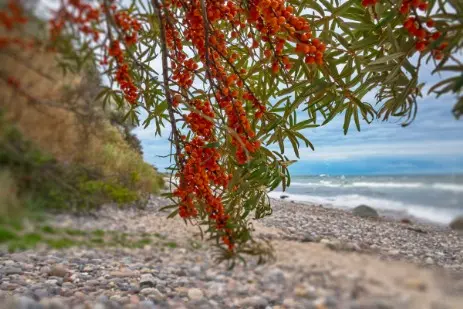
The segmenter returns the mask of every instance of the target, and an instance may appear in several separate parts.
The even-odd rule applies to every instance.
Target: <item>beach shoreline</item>
[[[332,242],[332,246],[365,253],[389,260],[405,260],[420,265],[439,267],[461,271],[463,270],[463,233],[452,230],[447,226],[410,217],[406,217],[406,222],[402,216],[394,216],[379,210],[379,218],[364,218],[354,215],[352,209],[335,207],[327,205],[293,202],[283,199],[271,199],[273,215],[260,220],[261,224],[285,230],[287,235],[309,241],[328,243]]]
[[[252,222],[255,240],[268,240],[274,248],[275,260],[259,266],[255,259],[247,258],[247,264],[239,264],[232,270],[214,261],[213,244],[200,239],[197,227],[187,225],[179,218],[167,219],[168,212],[159,211],[170,202],[161,197],[153,197],[145,209],[134,207],[121,208],[109,205],[90,215],[75,215],[69,214],[53,215],[50,224],[56,229],[95,231],[108,237],[112,233],[151,235],[153,241],[139,248],[75,247],[61,250],[42,248],[14,253],[0,250],[0,307],[6,304],[8,309],[22,309],[21,304],[44,304],[39,308],[142,309],[165,308],[188,309],[246,308],[281,309],[332,309],[389,308],[410,309],[439,308],[460,309],[463,302],[463,235],[444,227],[414,222],[406,224],[386,218],[371,219],[354,216],[350,211],[317,205],[312,206],[272,199],[273,215]]]
[[[286,187],[284,192],[282,187],[278,187],[275,191],[269,192],[269,196],[278,199],[282,194],[297,202],[306,202],[326,205],[330,204],[336,207],[353,208],[359,205],[369,205],[386,215],[397,217],[413,217],[423,221],[427,221],[447,225],[457,217],[463,216],[463,210],[461,202],[463,198],[463,175],[398,175],[382,176],[378,175],[364,176],[357,175],[343,176],[295,176],[291,177],[290,185]]]
[[[387,220],[392,221],[399,222],[403,220],[408,220],[412,222],[419,223],[425,225],[429,225],[435,227],[444,228],[444,229],[448,227],[448,224],[436,221],[430,220],[410,214],[405,210],[395,210],[391,209],[375,208],[374,205],[365,205],[371,207],[377,211],[379,216],[383,220]],[[332,204],[328,203],[321,204],[308,201],[297,201],[290,198],[283,198],[270,198],[274,201],[278,201],[286,203],[295,204],[306,205],[310,207],[322,207],[330,209],[337,209],[345,211],[351,213],[355,207],[341,206],[336,206]],[[284,196],[286,194],[281,194]],[[360,204],[356,206],[360,206]]]

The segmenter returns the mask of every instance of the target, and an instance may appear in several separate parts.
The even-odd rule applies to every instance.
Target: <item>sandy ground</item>
[[[181,219],[167,219],[165,214],[158,211],[167,201],[155,197],[146,210],[107,208],[92,216],[61,215],[53,218],[53,226],[93,230],[98,229],[128,233],[160,234],[163,240],[138,249],[118,248],[74,248],[62,250],[40,249],[11,254],[0,253],[0,307],[7,308],[99,308],[263,308],[267,309],[298,308],[318,309],[341,308],[359,309],[402,308],[430,309],[463,308],[463,275],[459,258],[453,259],[453,254],[460,251],[463,236],[442,228],[412,223],[412,228],[425,230],[425,234],[410,230],[396,222],[385,219],[373,221],[356,217],[347,211],[274,201],[275,212],[271,217],[254,223],[256,238],[270,239],[275,251],[276,261],[258,266],[250,259],[247,265],[240,265],[231,271],[213,261],[214,254],[209,245],[199,240],[196,227],[186,226]],[[441,246],[437,241],[451,240],[441,258],[435,257],[432,264],[424,262],[429,257],[410,258],[407,248],[416,249],[414,244],[403,244],[403,238],[409,234],[420,238],[419,243],[432,242],[424,251]],[[55,266],[64,269],[62,277],[50,275]],[[192,249],[192,241],[200,243],[201,248]],[[162,245],[167,241],[176,243],[175,247]],[[352,228],[357,236],[348,236]],[[28,301],[39,307],[27,307]],[[381,243],[386,238],[391,241]],[[306,218],[312,218],[316,224]]]

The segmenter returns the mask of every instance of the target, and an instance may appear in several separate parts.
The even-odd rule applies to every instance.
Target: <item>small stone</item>
[[[68,273],[68,271],[64,266],[60,265],[56,265],[52,267],[48,273],[48,276],[61,277],[61,278],[65,277]]]
[[[79,291],[76,291],[74,294],[74,296],[81,299],[85,298],[85,294]]]
[[[7,260],[2,263],[6,266],[12,266],[16,265],[16,262],[12,260]]]
[[[214,281],[208,284],[207,295],[209,297],[221,296],[225,294],[226,290],[226,284],[224,283],[218,282],[214,282]]]
[[[62,285],[63,288],[70,289],[74,288],[74,284],[73,284],[69,282],[64,282]]]
[[[44,299],[40,301],[40,304],[47,309],[61,309],[66,308],[65,304],[60,300],[58,299]]]
[[[388,252],[389,255],[396,256],[400,254],[400,251],[395,249],[391,250]]]
[[[192,289],[189,289],[187,294],[189,299],[192,300],[201,300],[203,297],[204,296],[202,291],[200,289],[194,288],[190,288]]]
[[[156,283],[155,278],[150,274],[144,274],[141,276],[140,283],[140,289],[152,287],[155,287]]]
[[[108,296],[104,295],[101,295],[97,297],[96,301],[101,303],[105,303],[109,301],[109,300]]]
[[[426,283],[421,280],[417,279],[409,279],[405,281],[405,286],[411,289],[415,289],[421,291],[425,291],[427,287],[426,284]]]
[[[335,239],[330,241],[329,242],[329,243],[325,245],[330,249],[333,250],[340,250],[342,247],[342,245],[340,241]]]
[[[262,282],[266,284],[271,283],[273,283],[284,284],[284,283],[286,279],[285,274],[282,270],[278,268],[275,268],[270,270],[263,275]]]
[[[294,308],[297,304],[297,303],[294,299],[290,298],[286,298],[285,300],[284,298],[282,305],[286,308]]]
[[[115,271],[110,273],[111,276],[114,277],[120,278],[131,277],[135,276],[135,273],[131,271],[127,270],[122,270],[124,271]]]
[[[156,307],[152,301],[146,300],[140,303],[138,308],[141,309],[156,309]]]
[[[50,277],[49,279],[45,281],[45,284],[50,285],[61,285],[63,280],[61,278],[55,277]]]
[[[453,220],[452,221],[449,225],[450,228],[454,230],[458,230],[463,231],[463,216],[459,216]]]
[[[91,286],[96,286],[100,284],[100,282],[98,280],[92,279],[87,281],[86,280],[85,284]]]
[[[310,288],[303,285],[297,285],[294,290],[294,292],[295,296],[305,298],[312,299],[316,298],[315,288]]]
[[[367,299],[365,300],[360,300],[355,302],[351,304],[350,309],[389,309],[398,308],[393,304],[392,304],[380,299],[377,300],[373,299],[371,300]]]
[[[50,273],[51,269],[49,266],[43,266],[45,267],[41,267],[40,270],[41,273],[47,275]]]
[[[312,235],[308,234],[304,234],[301,238],[302,239],[299,241],[303,242],[314,242],[315,240],[315,239]]]
[[[280,199],[286,199],[290,197],[287,195],[282,195],[281,194]]]
[[[34,293],[35,297],[39,299],[41,299],[46,298],[50,296],[50,294],[47,289],[43,288],[41,288],[34,291]]]
[[[406,218],[404,218],[400,220],[401,223],[406,224],[411,224],[412,223],[410,219]]]
[[[121,295],[113,295],[110,297],[110,301],[113,301],[118,303],[122,303],[123,301],[123,299]]]
[[[7,266],[2,269],[1,270],[2,273],[7,276],[9,275],[20,274],[22,273],[22,269],[18,267]]]
[[[145,288],[141,290],[140,293],[141,294],[146,296],[150,294],[155,293],[153,292],[157,289],[153,288]]]
[[[326,296],[324,299],[324,305],[325,305],[329,308],[337,308],[338,302],[338,301],[335,296],[329,295],[331,296]]]
[[[140,303],[140,299],[139,298],[137,295],[131,295],[130,298],[130,303],[136,305]]]
[[[151,293],[147,296],[151,299],[157,302],[161,302],[166,300],[166,296],[157,289],[155,288],[149,288],[152,289]]]
[[[33,300],[29,298],[24,296],[20,296],[13,301],[13,305],[12,308],[19,309],[39,309],[40,307],[40,305]]]
[[[184,297],[188,295],[188,291],[189,289],[185,287],[178,287],[176,288],[175,289],[175,293],[182,297]]]
[[[356,207],[352,210],[352,213],[356,216],[362,217],[365,218],[376,218],[379,216],[376,210],[369,206],[365,205],[361,205]]]
[[[267,299],[264,298],[256,295],[257,296],[253,296],[245,298],[239,301],[239,306],[246,308],[249,307],[263,309],[268,305],[268,303]]]
[[[434,260],[430,257],[427,257],[425,261],[426,264],[429,265],[433,265],[434,264]]]
[[[351,242],[344,244],[344,248],[348,251],[360,251],[362,250],[360,246],[356,243],[349,243]]]

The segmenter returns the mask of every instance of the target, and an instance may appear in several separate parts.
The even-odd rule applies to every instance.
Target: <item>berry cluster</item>
[[[0,25],[10,32],[15,27],[20,26],[26,24],[28,21],[27,17],[24,14],[21,6],[18,5],[15,0],[10,0],[5,10],[0,10]],[[33,48],[35,46],[35,42],[32,40],[27,41],[21,38],[8,36],[0,36],[0,49],[5,48],[9,46],[17,46],[23,49],[29,48]]]
[[[0,12],[0,24],[8,30],[12,30],[16,25],[21,24],[26,24],[28,21],[27,17],[24,16],[22,8],[13,0],[8,1],[7,9],[9,10],[1,11]]]
[[[117,66],[117,70],[115,76],[115,78],[124,94],[127,101],[131,104],[136,104],[138,96],[138,88],[134,84],[131,75],[130,76],[128,65],[125,61],[124,54],[120,46],[119,40],[114,40],[111,44],[109,49],[108,54],[115,59]]]
[[[195,99],[190,101],[191,106],[198,112],[192,112],[185,117],[187,122],[194,133],[195,132],[198,136],[203,136],[205,137],[212,136],[213,132],[213,122],[208,119],[214,119],[214,113],[210,104],[208,101],[203,101]]]
[[[403,25],[404,27],[411,36],[416,38],[415,49],[421,52],[425,51],[430,43],[440,38],[441,34],[439,31],[433,31],[434,25],[434,21],[430,18],[425,22],[421,19],[425,18],[418,15],[417,10],[425,11],[428,10],[428,4],[426,1],[418,0],[404,0],[400,8],[401,14],[408,16]],[[443,55],[442,51],[447,47],[447,42],[443,42],[436,48],[431,51],[436,60],[442,59]],[[413,14],[413,17],[408,15]]]
[[[128,46],[135,45],[138,40],[138,33],[141,29],[141,23],[137,20],[133,18],[125,11],[119,11],[114,14],[114,18],[117,25],[125,34],[124,40]]]
[[[206,21],[200,0],[194,0],[186,3],[175,0],[167,3],[164,18],[166,22],[164,26],[172,71],[172,79],[181,92],[187,93],[200,69],[206,70],[206,77],[215,93],[214,99],[219,107],[225,112],[228,127],[234,132],[231,137],[231,142],[236,148],[235,160],[243,165],[249,158],[249,154],[255,152],[259,146],[258,141],[253,141],[255,134],[252,129],[245,108],[244,102],[249,101],[256,112],[255,117],[262,118],[265,108],[250,91],[245,93],[239,88],[244,86],[242,75],[246,73],[245,69],[230,72],[229,67],[237,61],[238,55],[229,50],[225,34],[212,28],[205,29],[204,24],[213,25],[220,22],[239,23],[238,11],[242,10],[232,2],[214,1],[206,1]],[[230,177],[220,164],[224,159],[217,148],[209,148],[204,146],[216,142],[213,122],[216,116],[209,100],[185,99],[184,103],[193,110],[184,117],[193,134],[191,141],[183,141],[184,147],[180,158],[181,164],[178,175],[180,179],[179,187],[174,193],[179,199],[179,214],[184,218],[195,217],[202,213],[215,222],[215,227],[228,249],[233,251],[235,244],[233,230],[228,227],[229,216],[226,212],[221,196],[223,191],[227,188]],[[185,10],[185,22],[184,40],[192,45],[199,56],[200,64],[184,52],[182,40],[174,24],[167,21],[175,21],[171,7]],[[173,104],[176,108],[182,101],[182,97],[178,94],[173,97]]]
[[[115,73],[115,78],[124,94],[125,99],[131,104],[136,104],[138,97],[138,89],[135,85],[122,49],[120,39],[123,40],[126,46],[130,46],[136,44],[138,39],[138,33],[141,29],[141,23],[137,20],[133,18],[125,11],[117,11],[117,7],[113,4],[108,7],[104,4],[95,8],[85,0],[65,0],[66,4],[61,6],[60,10],[57,11],[53,19],[50,20],[50,34],[52,41],[55,41],[61,34],[65,26],[77,27],[78,31],[86,37],[90,37],[94,43],[99,43],[101,30],[97,26],[101,26],[102,16],[102,12],[107,12],[109,17],[114,19],[115,26],[118,28],[118,33],[122,33],[123,37],[119,39],[113,39],[109,41],[108,55],[114,58],[117,65],[117,69]],[[99,64],[104,65],[109,64],[109,60],[106,55]],[[106,20],[105,23],[112,24],[112,21]]]
[[[78,27],[78,30],[85,35],[91,36],[94,42],[98,42],[100,37],[100,32],[96,27],[100,19],[100,9],[92,7],[91,5],[82,0],[68,0],[66,4],[61,6],[60,10],[57,11],[54,17],[50,21],[50,34],[52,41],[56,40],[61,34],[66,23],[72,24]]]
[[[225,212],[221,197],[223,191],[227,190],[229,177],[220,164],[226,160],[216,148],[204,148],[206,144],[216,142],[213,122],[219,112],[226,120],[226,124],[231,133],[227,137],[235,150],[234,156],[230,158],[240,164],[247,163],[260,148],[260,143],[257,139],[251,121],[261,119],[266,114],[266,109],[246,83],[246,69],[236,69],[239,55],[232,50],[233,41],[238,42],[241,34],[246,34],[251,43],[250,48],[260,48],[263,41],[263,52],[274,74],[278,73],[282,68],[288,70],[293,66],[288,53],[300,54],[307,64],[323,64],[323,57],[326,46],[319,40],[312,37],[311,28],[307,20],[294,14],[294,8],[286,5],[284,0],[251,0],[245,5],[231,1],[213,0],[192,0],[187,2],[178,0],[166,0],[163,9],[164,28],[172,73],[173,87],[179,87],[177,92],[173,97],[173,106],[177,109],[182,102],[193,110],[184,118],[193,134],[190,141],[183,141],[184,148],[180,156],[179,176],[180,184],[174,194],[179,198],[180,215],[185,218],[195,217],[204,213],[200,211],[204,205],[205,215],[216,222],[216,229],[229,249],[233,250],[235,240],[232,231],[226,226],[230,216]],[[204,72],[204,76],[213,93],[212,101],[191,99],[178,93],[187,94],[199,72]],[[181,21],[185,26],[181,37],[175,25],[180,22],[174,13],[178,10],[185,12]],[[187,42],[194,50],[198,58],[191,58],[184,52],[183,42]],[[230,36],[222,30],[224,25],[232,29]],[[252,25],[258,32],[244,31]],[[213,105],[218,111],[214,111]]]
[[[311,27],[306,19],[302,17],[297,17],[294,13],[294,8],[291,6],[286,6],[284,0],[251,0],[249,3],[249,9],[248,22],[254,24],[256,28],[261,34],[262,41],[268,43],[269,49],[264,49],[264,55],[269,58],[273,53],[272,72],[276,74],[283,65],[287,70],[291,68],[292,64],[289,57],[282,54],[284,46],[288,42],[292,42],[296,43],[295,52],[305,55],[305,62],[308,64],[323,64],[323,55],[326,48],[324,44],[317,39],[312,37]],[[252,47],[258,49],[259,43],[254,39]]]
[[[428,7],[428,3],[426,1],[418,0],[404,0],[400,8],[400,12],[404,15],[408,15],[411,9],[418,9],[422,11],[427,11]]]

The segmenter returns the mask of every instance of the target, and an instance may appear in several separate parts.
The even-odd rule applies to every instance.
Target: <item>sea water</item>
[[[283,193],[281,187],[268,194],[274,198],[279,198],[283,195],[287,195],[289,200],[319,204],[345,208],[352,208],[362,204],[368,205],[381,211],[390,212],[405,216],[409,215],[424,220],[442,224],[447,224],[458,215],[463,215],[463,175],[434,175],[426,176],[422,175],[416,176],[412,175],[388,176],[341,176],[320,175],[316,176],[296,176],[292,177],[290,186]]]

